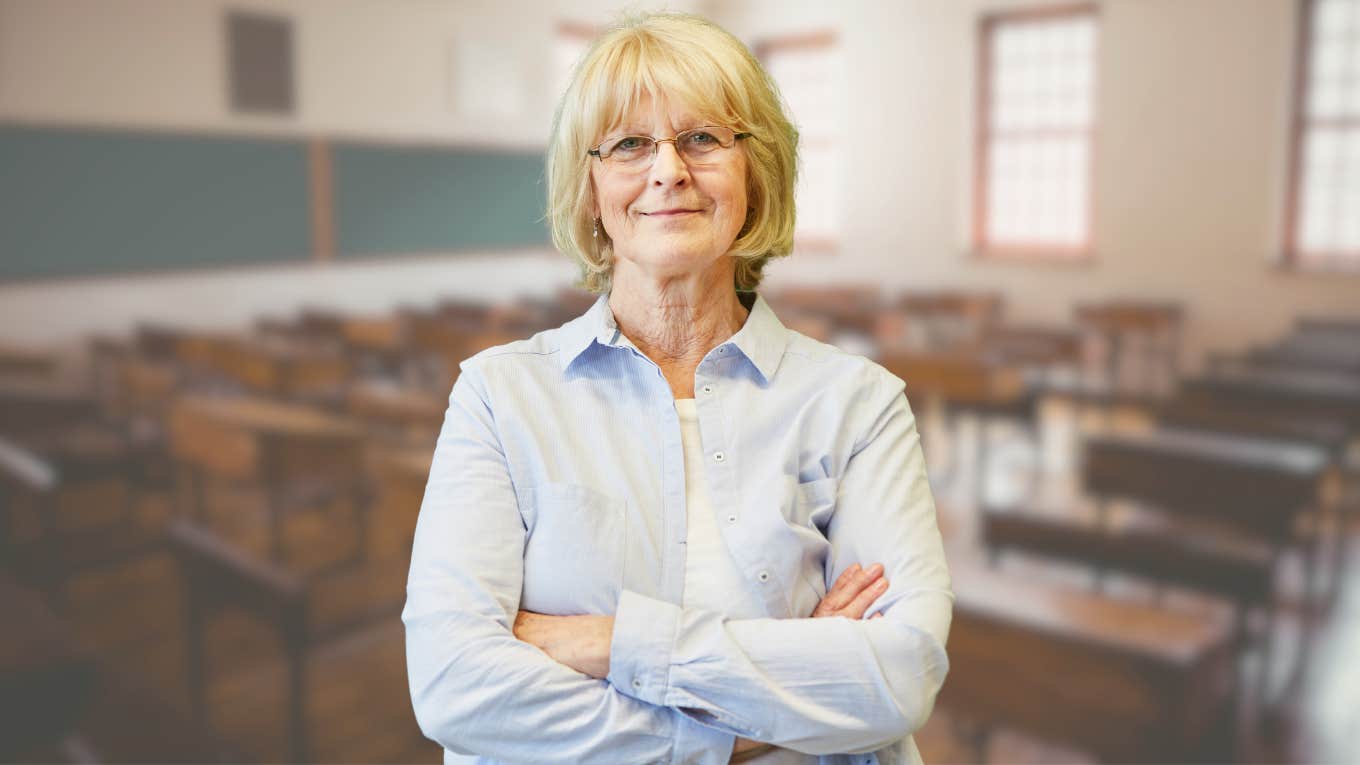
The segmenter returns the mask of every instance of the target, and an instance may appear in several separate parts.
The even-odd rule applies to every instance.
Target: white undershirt
[[[685,578],[682,599],[684,608],[699,608],[723,614],[730,618],[759,618],[767,615],[763,606],[754,599],[738,570],[721,534],[708,490],[704,469],[705,464],[695,399],[676,399],[675,406],[680,424],[684,454],[687,525]],[[800,765],[817,762],[816,757],[782,749],[778,749],[747,761],[753,765]]]

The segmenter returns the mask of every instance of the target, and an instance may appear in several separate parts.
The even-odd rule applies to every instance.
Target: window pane
[[[988,198],[989,212],[986,230],[989,241],[996,244],[1019,244],[1078,245],[1085,241],[1087,232],[1087,176],[1088,146],[1086,138],[1001,138],[993,140],[990,149]]]
[[[991,49],[988,155],[985,173],[986,216],[982,228],[989,246],[1078,246],[1087,242],[1089,225],[1089,130],[1093,120],[1095,21],[1089,16],[1042,19],[1020,18],[996,22],[987,43]]]

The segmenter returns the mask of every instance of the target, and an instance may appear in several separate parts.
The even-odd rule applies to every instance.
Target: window
[[[1079,258],[1091,254],[1092,144],[1094,129],[1095,56],[1097,17],[1091,5],[993,14],[982,19],[979,46],[979,85],[973,232],[974,248],[984,254]]]
[[[1360,0],[1303,0],[1300,29],[1299,86],[1296,90],[1290,197],[1286,217],[1286,252],[1288,261],[1306,267],[1354,269],[1360,267]]]
[[[840,136],[843,120],[840,52],[834,32],[825,31],[798,36],[765,40],[756,46],[757,55],[778,86],[800,135],[799,151],[800,167],[796,192],[797,218],[795,245],[799,250],[832,250],[839,239],[842,194],[841,143]]]

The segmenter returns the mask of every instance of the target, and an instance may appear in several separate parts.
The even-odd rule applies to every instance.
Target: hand
[[[559,616],[545,615],[522,610],[517,613],[512,632],[520,640],[538,647],[555,660],[593,678],[604,679],[609,673],[609,658],[614,619],[610,616],[585,615]]]
[[[864,570],[859,564],[854,564],[845,570],[813,611],[812,618],[839,616],[858,620],[862,618],[869,606],[888,589],[888,581],[883,577],[884,567],[877,563]],[[882,612],[874,614],[871,618],[881,618]]]

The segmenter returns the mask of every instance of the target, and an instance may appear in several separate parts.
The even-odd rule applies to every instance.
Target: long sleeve
[[[410,686],[417,722],[427,736],[453,752],[485,756],[503,762],[564,763],[618,762],[727,763],[734,737],[677,711],[622,694],[608,683],[580,674],[513,636],[512,626],[521,596],[526,535],[487,393],[474,365],[467,365],[452,391],[417,526],[404,613]]]
[[[891,587],[870,609],[885,614],[882,619],[732,619],[625,591],[620,599],[611,649],[611,684],[645,702],[676,708],[695,719],[739,735],[811,754],[856,753],[876,750],[908,735],[926,722],[948,669],[945,647],[952,607],[949,579],[915,423],[898,381],[887,400],[879,396],[873,425],[852,455],[840,479],[836,507],[826,532],[831,545],[826,574],[829,582],[851,564],[883,562]]]

